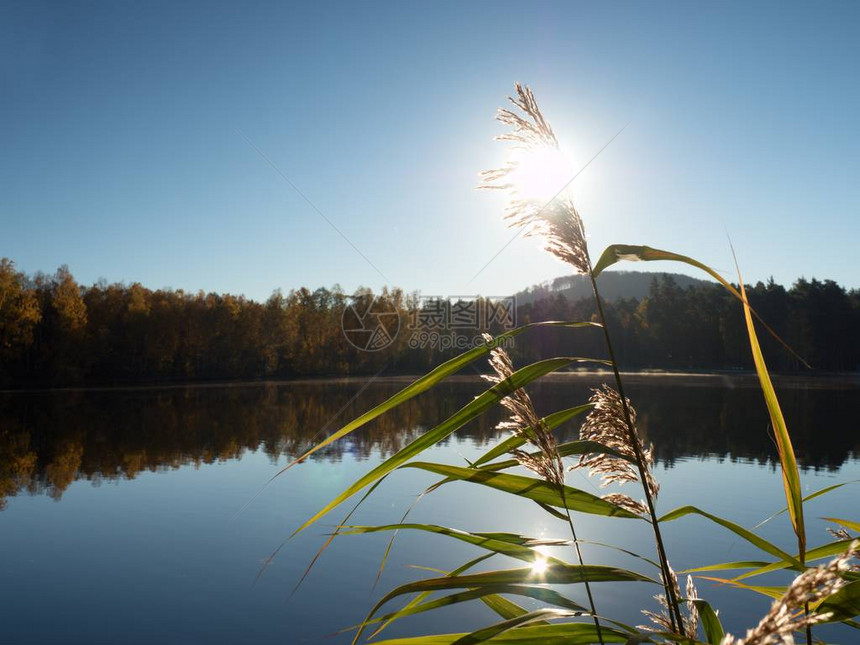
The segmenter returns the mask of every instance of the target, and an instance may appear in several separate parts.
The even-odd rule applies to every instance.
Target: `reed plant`
[[[387,592],[355,629],[354,643],[370,632],[372,638],[397,619],[461,603],[479,601],[494,611],[500,620],[477,631],[380,640],[388,645],[462,645],[487,641],[510,643],[669,643],[748,644],[793,643],[796,634],[813,643],[812,625],[834,621],[860,629],[854,618],[860,611],[860,577],[857,572],[858,542],[851,536],[860,526],[850,519],[830,518],[838,527],[833,541],[808,549],[803,510],[805,501],[841,487],[841,483],[804,498],[791,438],[757,338],[756,314],[748,301],[740,272],[737,287],[705,264],[676,253],[630,244],[612,244],[592,263],[584,222],[566,189],[542,201],[524,191],[519,178],[533,158],[549,159],[560,147],[530,88],[518,84],[509,109],[500,109],[496,118],[510,129],[498,138],[512,145],[512,157],[503,167],[482,173],[482,188],[504,191],[508,195],[507,222],[543,239],[547,251],[590,279],[597,313],[596,321],[539,321],[508,331],[444,363],[307,450],[284,470],[432,387],[477,360],[488,357],[492,371],[487,390],[356,480],[297,529],[303,531],[355,495],[364,494],[328,539],[316,557],[339,535],[411,530],[439,535],[477,547],[483,554],[448,573],[411,582]],[[689,504],[658,515],[659,484],[653,473],[653,451],[638,432],[634,406],[627,396],[603,307],[597,277],[617,261],[678,261],[706,272],[736,297],[743,312],[752,356],[778,448],[786,505],[798,549],[793,555],[745,527]],[[419,469],[442,477],[425,494],[452,482],[463,482],[535,502],[551,516],[563,521],[570,536],[550,539],[504,532],[489,533],[407,521],[408,511],[398,523],[373,527],[349,524],[354,511],[386,477],[403,468]],[[671,565],[661,527],[686,516],[699,515],[770,556],[768,561],[707,564],[690,570],[683,592]],[[638,556],[656,569],[656,577],[630,569],[585,563],[574,516],[587,513],[622,521],[647,523],[653,536],[656,560]],[[502,344],[537,327],[565,328],[572,332],[592,326],[602,330],[607,358],[580,356],[551,357],[516,369]],[[589,400],[540,418],[525,388],[543,376],[580,363],[610,367],[613,381],[594,390]],[[422,453],[495,406],[505,407],[509,418],[498,427],[509,435],[473,462],[464,466],[417,460]],[[697,591],[692,575],[776,598],[771,611],[741,638],[725,633],[718,612]],[[592,585],[651,583],[662,588],[654,608],[646,596],[641,603],[650,624],[632,627],[600,612]],[[616,490],[601,496],[568,485],[565,473],[581,468]],[[751,584],[749,580],[782,569],[796,572],[794,581],[780,588]],[[579,439],[559,443],[553,431],[565,422],[583,416]],[[474,568],[492,556],[504,556],[526,566],[472,572]],[[560,590],[581,583],[589,606],[580,605]],[[571,547],[575,562],[543,554],[545,547]],[[638,485],[642,498],[618,491],[623,484]],[[537,600],[540,607],[527,611],[515,598]],[[740,571],[733,579],[713,576],[720,571]],[[397,609],[387,609],[410,593],[415,595]],[[829,563],[813,567],[807,563],[829,559]],[[775,336],[762,320],[757,323]]]

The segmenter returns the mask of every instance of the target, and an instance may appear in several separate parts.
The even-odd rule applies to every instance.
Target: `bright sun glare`
[[[533,563],[531,568],[534,575],[541,575],[547,571],[548,567],[547,561],[543,558],[537,558]]]
[[[573,172],[570,160],[561,150],[547,146],[542,146],[538,148],[521,151],[511,160],[519,165],[509,176],[509,180],[514,187],[519,198],[529,201],[547,202],[558,194],[572,178]]]

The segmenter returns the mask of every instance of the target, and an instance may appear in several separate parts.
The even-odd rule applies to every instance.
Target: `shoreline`
[[[76,392],[97,392],[250,387],[326,384],[362,384],[371,379],[379,383],[410,383],[423,376],[419,374],[393,374],[376,377],[372,375],[300,377],[279,379],[160,382],[132,384],[49,387],[10,388],[0,389],[0,395],[21,394],[42,394]],[[626,381],[631,384],[663,380],[682,387],[737,387],[758,386],[758,380],[754,371],[737,370],[691,371],[638,370],[620,372]],[[770,374],[776,387],[787,387],[792,386],[819,387],[825,389],[860,389],[860,372],[839,373],[794,373]],[[612,375],[611,370],[576,370],[545,375],[540,381],[551,382],[598,379]],[[480,381],[480,374],[453,374],[446,378],[445,382],[471,383]]]

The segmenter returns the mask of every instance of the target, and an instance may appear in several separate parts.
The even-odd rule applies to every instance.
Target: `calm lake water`
[[[388,535],[350,536],[337,539],[293,596],[293,589],[325,535],[347,512],[342,508],[287,544],[258,579],[262,565],[293,530],[353,480],[484,389],[477,379],[456,380],[414,400],[264,486],[292,455],[406,385],[405,379],[379,380],[366,387],[358,380],[147,389],[0,394],[0,643],[150,643],[349,643],[348,636],[325,636],[359,621],[377,598],[396,584],[431,575],[411,565],[451,569],[481,552],[437,536],[401,532],[379,587],[372,589]],[[749,377],[636,377],[629,379],[629,393],[639,413],[640,428],[656,446],[660,513],[690,503],[750,528],[785,504],[762,397]],[[860,479],[860,436],[857,431],[858,381],[780,380],[779,391],[803,470],[802,482],[807,493],[837,482]],[[544,537],[566,537],[565,526],[533,504],[454,483],[421,500],[410,519],[478,531],[506,530]],[[729,533],[701,519],[690,517],[665,525],[669,555],[676,570],[728,560],[769,559]],[[352,518],[360,524],[394,523],[424,488],[439,478],[409,468],[390,477]],[[484,606],[476,603],[408,619],[388,630],[390,636],[465,630],[496,621]],[[756,623],[770,602],[748,591],[728,591],[701,580],[698,592],[720,610],[725,625],[736,632]],[[493,428],[499,417],[491,415],[471,424],[421,459],[458,464],[477,457],[500,438]],[[645,523],[576,516],[581,539],[618,544],[653,558]],[[542,414],[583,402],[601,377],[581,375],[545,379],[531,390]],[[808,533],[811,546],[831,541],[821,516],[859,517],[858,492],[847,486],[808,504]],[[639,583],[595,588],[601,612],[640,625],[639,610],[657,589]],[[618,564],[648,572],[639,561],[593,546],[584,548],[587,561]],[[760,534],[794,553],[785,515],[759,528]],[[595,482],[574,471],[567,483],[594,492]],[[577,422],[560,430],[567,439],[576,437]]]

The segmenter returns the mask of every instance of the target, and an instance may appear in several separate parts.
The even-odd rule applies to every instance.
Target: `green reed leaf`
[[[760,561],[736,561],[732,562],[720,563],[687,569],[677,572],[680,574],[687,574],[711,571],[726,570],[751,569],[766,566],[772,563]]]
[[[538,642],[542,645],[589,645],[599,641],[596,627],[592,624],[584,623],[562,623],[548,625],[526,626],[505,632],[493,638],[492,642],[513,645],[534,645]],[[451,645],[469,634],[460,633],[458,634],[444,634],[393,639],[379,642],[378,645]],[[629,634],[603,626],[600,631],[605,643],[629,643]],[[650,642],[647,640],[638,642]]]
[[[495,555],[495,553],[490,552],[471,560],[449,572],[439,572],[450,577],[459,575]],[[405,611],[418,605],[428,597],[432,593],[428,591],[420,593],[407,603],[407,605],[399,611]],[[381,619],[382,624],[371,634],[370,638],[374,638],[393,622],[398,618],[395,616]],[[358,626],[358,630],[352,643],[356,643],[367,624],[372,623],[380,622],[380,620],[368,620],[374,614],[375,608],[368,616],[364,623]]]
[[[535,538],[508,532],[477,532],[473,534],[488,538],[495,539],[514,544],[524,546],[566,546],[571,544],[570,540],[559,538]]]
[[[606,268],[622,260],[631,261],[676,261],[695,267],[705,272],[716,280],[741,302],[748,305],[745,296],[713,269],[706,265],[696,260],[686,256],[646,246],[638,245],[612,244],[605,249],[595,266],[592,273],[595,278]],[[757,313],[751,308],[752,313],[767,330],[779,343],[805,366],[811,369],[810,365],[801,357],[767,325]]]
[[[708,602],[704,600],[698,599],[693,601],[699,613],[702,627],[706,638],[709,645],[720,645],[725,635],[724,629],[717,614]]]
[[[775,333],[750,306],[742,280],[739,280],[740,292],[717,272],[703,263],[686,256],[646,246],[624,245],[610,245],[602,254],[592,272],[594,278],[606,268],[622,260],[637,261],[657,261],[661,260],[681,262],[697,268],[705,272],[716,280],[742,303],[751,349],[757,373],[776,438],[781,465],[785,494],[793,528],[797,537],[801,564],[805,558],[806,541],[800,480],[795,456],[788,431],[758,341],[753,320],[754,315],[770,334],[806,366],[811,367]]]
[[[381,617],[369,618],[362,626],[384,621],[387,624],[401,618],[473,600],[481,600],[497,613],[506,619],[527,613],[525,609],[501,596],[503,594],[525,597],[579,612],[585,612],[585,608],[567,598],[555,590],[539,586],[511,585],[491,585],[480,588],[471,589],[418,603],[411,603],[402,609]],[[370,637],[372,638],[381,631],[382,626]],[[430,592],[425,592],[424,597]]]
[[[498,554],[505,555],[526,562],[534,562],[538,560],[545,560],[560,564],[565,564],[557,559],[542,555],[535,547],[542,546],[556,546],[560,544],[566,544],[566,541],[554,540],[544,540],[511,534],[497,533],[472,533],[437,525],[417,523],[402,523],[389,525],[371,526],[343,526],[339,532],[340,535],[358,534],[405,530],[416,530],[445,536],[462,541]]]
[[[768,541],[735,523],[692,506],[685,506],[674,510],[659,518],[658,522],[666,522],[673,521],[687,515],[694,514],[701,516],[726,528],[760,549],[792,564],[799,567],[803,567],[802,563],[797,559]]]
[[[513,435],[498,444],[470,465],[474,467],[480,466],[496,458],[504,455],[510,452],[510,450],[518,448],[526,442],[524,438],[518,435]],[[542,420],[548,429],[552,430],[563,423],[592,409],[594,404],[588,403],[560,411],[546,416]],[[528,432],[532,429],[529,428],[524,431]]]
[[[655,568],[660,569],[659,563],[651,559],[634,552],[614,545],[587,540],[580,539],[576,541],[581,544],[587,544],[616,551],[637,559],[642,560]]]
[[[542,608],[475,631],[462,637],[455,641],[454,645],[474,645],[490,640],[501,634],[534,622],[582,615],[582,612],[576,612],[567,610],[551,608]]]
[[[488,465],[482,465],[511,449],[521,446],[525,440],[515,435],[502,442],[471,464],[472,467],[480,467],[490,470],[502,470],[520,465],[515,459]],[[575,454],[583,454],[587,452],[600,452],[626,459],[631,459],[601,444],[593,442],[567,442],[557,447],[561,456],[567,456]],[[594,404],[584,404],[548,415],[542,419],[546,426],[551,430],[568,420],[592,408]],[[452,478],[445,478],[428,487],[413,503],[402,516],[401,522],[403,522],[420,499],[443,485],[457,480]],[[382,560],[377,578],[381,577],[396,536],[396,532],[390,539]],[[567,516],[545,504],[538,503],[545,511],[563,521],[567,522]]]
[[[493,349],[507,340],[536,327],[548,326],[577,328],[582,327],[601,327],[598,323],[584,322],[544,321],[527,324],[499,335],[489,342],[469,350],[443,363],[396,394],[350,422],[285,466],[273,477],[276,477],[319,450],[359,428],[376,418],[431,388],[442,380],[464,368],[468,364],[488,354]]]
[[[587,440],[574,440],[576,441],[566,442],[558,445],[557,449],[559,456],[564,457],[588,454],[604,454],[635,463],[635,458],[621,453],[598,442]],[[510,459],[500,462],[496,462],[481,466],[479,470],[490,471],[499,471],[519,466],[521,464],[515,459]],[[532,452],[531,456],[538,456],[540,452]]]
[[[519,462],[512,460],[485,465],[489,461],[523,444],[525,440],[518,436],[514,435],[503,441],[470,465],[474,467],[479,467],[489,470],[501,470],[518,466]],[[630,460],[630,458],[596,442],[568,442],[558,446],[559,453],[564,456],[589,452],[599,452]],[[547,415],[542,420],[551,431],[566,421],[593,408],[593,404],[585,404]],[[417,503],[426,495],[434,491],[443,485],[457,480],[452,478],[445,478],[428,487],[415,501],[404,514],[400,521],[403,522]],[[549,506],[538,502],[542,509],[562,521],[567,522],[567,516]],[[378,579],[385,567],[386,562],[396,536],[395,533],[388,544],[379,570]]]
[[[860,522],[857,522],[839,518],[831,517],[824,517],[820,519],[822,519],[839,525],[848,530],[854,531],[860,533]]]
[[[853,618],[860,615],[860,580],[851,582],[828,597],[817,607],[817,613],[833,613],[828,622],[842,621]]]
[[[418,592],[425,596],[430,592],[449,589],[485,590],[485,595],[507,593],[529,597],[560,606],[581,610],[580,606],[557,592],[542,586],[546,584],[573,584],[585,582],[635,581],[657,583],[652,579],[637,573],[618,568],[599,565],[571,565],[560,563],[553,559],[544,573],[536,574],[531,567],[492,571],[466,575],[448,575],[405,584],[391,591],[378,601],[360,627],[353,642],[357,641],[365,626],[378,620],[372,618],[380,608],[398,596]],[[412,611],[416,605],[414,601],[401,611]],[[386,625],[396,618],[385,619]],[[390,615],[397,617],[398,611]]]
[[[432,578],[405,584],[388,593],[380,602],[380,606],[398,596],[410,593],[461,588],[476,588],[499,585],[562,584],[574,584],[586,582],[646,582],[658,584],[655,580],[641,574],[620,568],[601,565],[550,564],[541,574],[536,574],[532,567],[498,570],[458,576]]]
[[[327,537],[323,545],[318,549],[294,588],[293,593],[295,593],[305,580],[312,570],[316,563],[338,535],[337,530]],[[373,484],[347,514],[341,524],[345,524],[358,509],[361,505],[376,489],[384,481],[385,477],[382,477]],[[288,540],[285,540],[272,555],[269,560],[269,563],[286,544]],[[265,563],[258,574],[258,580],[261,575],[266,565]]]
[[[484,470],[424,462],[412,462],[402,466],[406,468],[417,468],[466,482],[475,483],[551,506],[585,513],[634,519],[641,519],[638,515],[612,504],[597,496],[568,486],[561,488],[557,485],[538,478],[500,473]]]
[[[807,550],[805,562],[808,563],[822,558],[831,557],[844,553],[854,540],[852,539],[836,541]],[[784,560],[767,564],[754,570],[735,577],[735,581],[757,576],[783,569],[789,568],[801,572],[807,569],[803,566],[798,566],[799,556],[794,556],[793,562],[789,562]]]
[[[804,497],[802,501],[805,503],[816,498],[836,490],[846,485],[860,483],[860,480],[853,480],[832,485],[827,486]],[[779,511],[775,513],[758,523],[753,529],[757,529],[778,516],[788,512],[788,507],[784,507]]]
[[[786,586],[758,586],[737,582],[736,580],[713,577],[705,576],[701,576],[698,578],[715,582],[738,588],[750,590],[773,599],[779,599],[786,593]]]
[[[481,596],[480,600],[493,611],[502,618],[507,620],[522,616],[528,613],[524,608],[496,593]]]
[[[378,628],[369,638],[372,639],[394,620],[439,608],[478,599],[505,620],[526,614],[527,610],[498,594],[505,593],[516,595],[530,595],[526,593],[517,594],[518,588],[514,586],[499,586],[495,591],[487,588],[461,592],[424,602],[411,602],[402,609],[384,616],[375,618],[369,618],[361,624],[352,643],[356,643],[364,628],[369,625],[384,621],[383,625]],[[418,594],[422,599],[430,593]],[[524,587],[520,589],[528,589]]]
[[[800,562],[805,561],[806,539],[803,511],[802,491],[797,463],[788,429],[758,341],[754,323],[746,296],[745,287],[739,273],[740,286],[749,340],[757,374],[772,424],[781,464],[785,494],[793,527],[798,540]]]
[[[512,450],[519,448],[526,443],[526,439],[519,435],[511,435],[500,442],[473,462],[470,462],[470,466],[474,468],[480,467],[499,457],[507,454]]]
[[[361,626],[368,626],[375,623],[382,622],[389,623],[402,618],[453,605],[478,599],[485,600],[491,596],[503,593],[513,595],[529,596],[528,591],[540,590],[540,588],[519,587],[512,585],[500,586],[468,590],[421,602],[409,604],[402,609],[382,616],[367,619]],[[514,603],[509,603],[517,608],[512,615],[510,609],[503,609],[503,618],[508,618],[526,613],[526,611]],[[374,637],[382,628],[369,637]],[[424,597],[428,596],[430,592],[425,592]]]
[[[664,260],[681,262],[705,271],[742,302],[751,349],[757,373],[776,438],[782,469],[784,488],[793,527],[797,536],[801,561],[803,561],[806,541],[799,474],[791,441],[758,341],[752,317],[754,314],[770,333],[790,351],[799,358],[783,340],[770,329],[752,309],[747,299],[744,285],[740,280],[740,292],[717,272],[703,263],[686,256],[645,246],[623,245],[611,245],[603,253],[594,268],[593,273],[595,277],[607,267],[621,260],[642,261]]]
[[[621,260],[644,261],[664,260],[681,262],[705,271],[742,302],[752,352],[757,374],[763,391],[776,438],[782,467],[784,487],[793,526],[798,539],[802,561],[805,548],[805,531],[803,519],[802,498],[798,471],[795,457],[788,432],[757,338],[752,317],[754,313],[747,300],[744,286],[741,280],[739,291],[714,270],[702,263],[686,256],[645,246],[623,245],[610,245],[602,254],[593,271],[595,277],[607,267]],[[755,314],[769,332],[796,356],[792,349]]]
[[[565,357],[542,360],[517,370],[510,376],[487,390],[442,423],[429,430],[383,462],[361,477],[301,525],[292,535],[295,536],[350,497],[403,464],[413,457],[442,440],[467,423],[483,413],[513,391],[549,373],[576,362],[588,362],[605,363],[605,361],[578,357]]]

